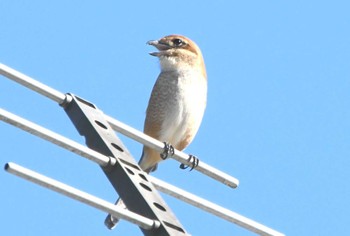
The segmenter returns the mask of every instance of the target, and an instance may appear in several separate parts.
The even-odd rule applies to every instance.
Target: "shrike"
[[[159,58],[161,71],[153,88],[147,108],[144,126],[144,133],[158,140],[171,144],[173,148],[182,151],[190,144],[197,132],[202,120],[206,105],[207,95],[207,76],[204,61],[199,47],[191,40],[183,36],[177,35],[170,35],[157,40],[150,40],[146,43],[155,47],[159,50],[149,54]],[[144,146],[142,155],[139,164],[142,169],[147,173],[156,170],[158,163],[166,157],[166,153],[162,156],[156,151],[148,147]],[[118,220],[108,215],[105,223],[109,229],[113,228],[115,224]],[[122,201],[118,200],[117,204],[121,205]]]
[[[184,36],[176,35],[170,35],[157,40],[148,41],[148,44],[155,47],[160,51],[150,53],[150,55],[158,57],[160,62],[161,71],[153,88],[147,109],[144,127],[144,133],[158,140],[168,142],[175,148],[180,151],[186,148],[191,142],[196,134],[201,123],[206,105],[207,95],[207,79],[204,61],[199,47],[192,41]],[[157,167],[157,163],[162,160],[158,152],[148,147],[144,146],[142,156],[139,164],[142,169],[147,172],[154,171]]]

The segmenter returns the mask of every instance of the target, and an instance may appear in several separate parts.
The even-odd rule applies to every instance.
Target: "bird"
[[[207,96],[207,77],[204,60],[200,49],[194,42],[185,36],[177,35],[170,35],[157,40],[148,41],[147,44],[154,46],[158,51],[149,54],[159,58],[160,66],[161,71],[152,90],[146,113],[146,117],[144,125],[144,133],[160,141],[164,141],[169,143],[176,149],[182,151],[191,143],[198,130],[202,120],[206,106]],[[148,173],[157,169],[157,165],[162,159],[158,152],[144,145],[142,156],[139,163],[140,167]]]
[[[163,155],[149,147],[144,146],[140,160],[139,165],[144,172],[149,173],[156,170],[159,162],[166,158],[169,151],[173,152],[174,148],[180,151],[184,150],[193,140],[200,126],[205,111],[207,100],[207,75],[204,60],[200,49],[195,42],[185,36],[172,34],[164,37],[158,40],[151,40],[146,43],[155,47],[158,51],[149,54],[159,59],[160,67],[160,73],[153,87],[146,111],[146,115],[143,133],[165,143],[165,149]],[[108,215],[105,222],[106,226],[110,229],[114,227],[118,220]],[[116,205],[123,205],[122,201],[118,200]],[[189,159],[196,160],[191,154]]]

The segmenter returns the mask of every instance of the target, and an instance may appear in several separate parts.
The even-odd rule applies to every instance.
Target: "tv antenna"
[[[72,140],[32,122],[0,108],[0,120],[23,130],[90,160],[99,165],[118,194],[126,205],[127,209],[122,208],[104,200],[11,162],[5,164],[5,170],[10,173],[84,203],[110,214],[114,217],[129,221],[139,226],[143,234],[147,236],[185,236],[190,235],[184,228],[157,191],[158,190],[219,217],[242,227],[259,235],[274,236],[282,236],[283,234],[234,212],[156,178],[142,171],[127,149],[116,135],[114,130],[161,153],[164,147],[164,143],[154,139],[135,129],[103,113],[94,104],[71,93],[64,94],[25,75],[5,65],[0,64],[0,74],[52,100],[60,105],[67,114],[80,134],[84,136],[87,146],[82,145]],[[239,180],[201,161],[195,169],[196,170],[232,188],[237,188]],[[191,165],[188,155],[176,149],[172,158],[186,165]]]

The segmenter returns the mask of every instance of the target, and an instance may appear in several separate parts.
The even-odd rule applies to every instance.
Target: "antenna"
[[[136,161],[116,135],[114,130],[160,152],[163,151],[164,144],[125,124],[109,116],[105,115],[92,103],[73,94],[64,94],[37,81],[7,66],[0,64],[0,74],[56,102],[62,106],[80,134],[85,137],[87,147],[2,109],[0,109],[0,119],[7,123],[48,141],[97,163],[105,174],[115,190],[125,203],[127,210],[101,199],[13,163],[8,163],[4,166],[6,171],[77,200],[106,212],[117,218],[127,220],[139,226],[144,235],[150,236],[181,235],[189,235],[171,210],[159,194],[158,190],[202,209],[226,220],[261,235],[281,236],[283,234],[231,211],[151,176],[141,170]],[[201,161],[195,169],[208,176],[232,188],[236,188],[239,183],[237,179]],[[189,165],[188,154],[176,150],[172,158],[184,164]]]

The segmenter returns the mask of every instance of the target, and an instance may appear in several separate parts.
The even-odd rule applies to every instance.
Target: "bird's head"
[[[191,67],[200,69],[206,77],[205,70],[204,61],[201,52],[199,48],[193,41],[186,37],[179,35],[170,35],[162,38],[158,40],[151,40],[146,43],[157,48],[159,50],[156,52],[151,52],[150,55],[158,57],[160,61],[162,69],[177,69],[185,67]]]

